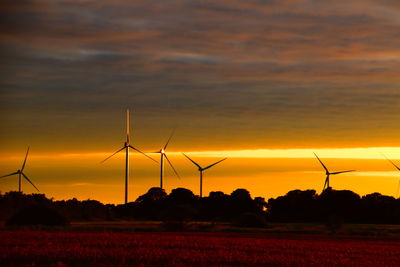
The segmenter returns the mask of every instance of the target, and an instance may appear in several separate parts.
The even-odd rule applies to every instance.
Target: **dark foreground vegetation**
[[[340,236],[312,235],[295,235],[285,234],[277,235],[254,233],[171,233],[101,232],[50,231],[0,231],[0,261],[3,266],[151,266],[375,266],[397,266],[400,261],[400,243],[390,239],[359,238]]]
[[[159,188],[151,188],[147,193],[141,196],[134,202],[123,205],[105,205],[95,200],[88,200],[80,201],[76,199],[57,201],[47,198],[42,194],[35,194],[27,195],[16,192],[10,192],[0,195],[0,220],[9,225],[66,225],[71,221],[87,221],[146,220],[172,222],[202,221],[215,222],[228,222],[238,226],[255,227],[264,227],[270,222],[326,223],[334,229],[344,223],[393,224],[400,224],[400,199],[375,193],[361,197],[353,192],[346,190],[339,191],[329,188],[321,194],[316,194],[315,190],[298,190],[290,191],[284,196],[272,198],[267,201],[260,197],[252,198],[246,189],[237,189],[229,195],[219,192],[211,192],[208,197],[200,198],[187,189],[181,188],[174,189],[169,195]]]
[[[212,192],[209,196],[200,199],[187,189],[177,188],[168,195],[159,188],[152,188],[134,202],[123,205],[106,205],[94,200],[79,201],[75,199],[64,201],[49,200],[42,194],[25,195],[17,192],[0,194],[0,218],[8,227],[0,229],[0,266],[198,266],[397,266],[400,259],[399,226],[383,224],[399,224],[400,200],[376,193],[361,197],[350,191],[337,191],[329,189],[319,195],[313,190],[302,191],[296,190],[275,199],[252,198],[247,190],[237,189],[229,195],[219,192]],[[343,223],[364,223],[360,224],[347,224],[341,227]],[[371,225],[366,223],[379,223],[383,225]]]

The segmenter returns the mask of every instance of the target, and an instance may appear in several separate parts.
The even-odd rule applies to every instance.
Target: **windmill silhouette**
[[[125,161],[125,198],[124,196],[125,205],[128,201],[128,194],[129,174],[129,149],[132,149],[145,156],[153,161],[157,163],[157,161],[152,158],[141,151],[132,145],[131,146],[130,139],[130,113],[128,108],[126,114],[126,140],[123,147],[102,161],[100,162],[102,163],[104,162],[115,155],[123,150],[125,150],[125,156],[126,154]]]
[[[334,172],[330,172],[326,166],[323,163],[318,156],[314,153],[314,154],[325,170],[326,172],[326,177],[324,185],[322,192],[326,189],[330,187],[330,179],[329,181],[330,175],[335,175],[348,172],[353,172],[356,170],[350,170]]]
[[[383,154],[382,154],[396,169],[400,171],[400,169],[393,161],[388,158]],[[400,179],[398,185],[396,195],[397,199],[398,198],[400,197],[399,193],[400,195]]]
[[[167,148],[172,137],[174,133],[174,130],[173,130],[164,147],[157,151],[152,153],[159,153],[160,155],[160,188],[163,189],[163,185],[164,169],[164,158],[165,158],[172,169],[177,177],[180,178],[179,174],[178,173],[169,159],[166,153]]]
[[[221,162],[227,159],[228,158],[225,158],[214,163],[206,167],[202,167],[197,163],[189,157],[186,154],[182,153],[185,157],[189,159],[192,163],[198,167],[198,170],[200,174],[200,198],[202,198],[202,194],[203,178],[203,172],[208,169]]]
[[[0,178],[8,177],[9,176],[18,175],[18,192],[21,192],[22,190],[22,177],[26,180],[39,192],[40,192],[39,190],[25,174],[23,171],[25,167],[29,151],[29,147],[28,147],[25,158],[22,165],[21,169],[18,169],[17,171],[10,174],[4,175],[5,176],[0,176]]]

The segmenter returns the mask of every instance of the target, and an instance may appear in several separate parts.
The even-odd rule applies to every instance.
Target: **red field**
[[[167,266],[267,266],[331,266],[335,265],[350,266],[400,266],[400,242],[396,240],[384,239],[368,239],[360,237],[343,237],[315,235],[264,234],[250,233],[161,233],[155,232],[149,233],[111,232],[45,231],[0,231],[0,262],[2,266],[21,265],[44,265],[69,266],[86,265],[107,266],[114,265]]]

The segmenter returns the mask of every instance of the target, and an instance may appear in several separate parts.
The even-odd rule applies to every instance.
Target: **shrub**
[[[35,225],[56,226],[61,226],[69,224],[68,220],[56,210],[44,205],[33,204],[21,209],[8,219],[6,223],[7,226],[26,226]]]
[[[265,227],[267,226],[267,222],[265,218],[266,217],[261,214],[257,213],[243,213],[235,220],[234,225],[241,227]]]
[[[162,217],[163,217],[164,221],[189,221],[193,219],[195,217],[196,213],[196,209],[189,205],[186,205],[182,204],[180,205],[172,205],[166,209]]]
[[[177,232],[186,231],[190,229],[190,225],[188,222],[182,221],[164,221],[162,224],[162,228],[164,231],[173,232]]]
[[[326,224],[327,229],[332,233],[336,233],[342,228],[343,224],[343,218],[339,216],[335,215],[332,215],[328,217]]]

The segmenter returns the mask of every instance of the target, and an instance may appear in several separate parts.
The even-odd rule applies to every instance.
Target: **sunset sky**
[[[230,159],[205,172],[204,192],[219,190],[229,193],[238,188],[247,188],[253,196],[274,197],[295,189],[315,189],[320,193],[324,180],[324,172],[312,152],[317,152],[331,170],[358,169],[358,172],[331,177],[331,185],[336,189],[349,189],[361,194],[376,192],[396,196],[400,173],[381,156],[382,152],[400,164],[399,112],[400,102],[400,2],[393,0],[318,1],[314,0],[213,1],[135,1],[7,0],[0,6],[0,52],[0,175],[16,171],[22,163],[27,146],[32,147],[25,172],[46,196],[56,198],[97,199],[104,202],[119,203],[123,202],[123,182],[124,160],[122,154],[104,163],[99,162],[122,146],[125,138],[125,109],[131,108],[132,143],[145,152],[155,151],[163,146],[173,128],[177,131],[170,144],[171,159],[183,178],[179,179],[167,168],[165,184],[167,192],[176,187],[187,187],[198,195],[198,173],[195,167],[178,152],[186,152],[205,166],[226,156]],[[132,155],[130,201],[158,184],[158,166],[145,158]],[[8,177],[0,179],[0,191],[17,190],[17,178]],[[32,187],[24,182],[23,188],[26,193],[34,192]]]

